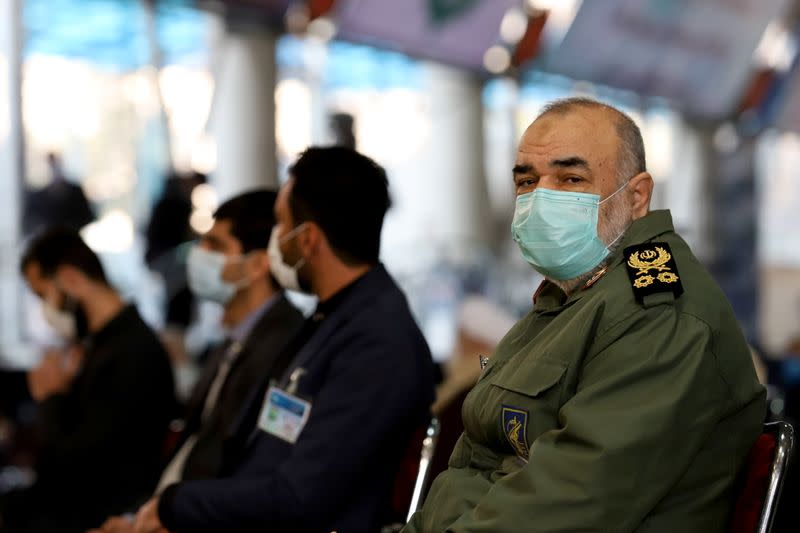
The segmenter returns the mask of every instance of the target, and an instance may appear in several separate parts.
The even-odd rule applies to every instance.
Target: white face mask
[[[76,318],[72,313],[58,309],[51,302],[45,301],[42,303],[43,316],[48,324],[56,333],[60,337],[65,340],[71,341],[77,338],[77,329]]]
[[[250,282],[246,278],[237,283],[227,281],[222,278],[222,273],[229,258],[224,254],[207,250],[195,245],[190,251],[187,260],[187,279],[190,290],[200,298],[216,302],[223,305],[227,304],[239,289],[246,287]],[[241,262],[244,258],[238,258]]]
[[[302,291],[299,283],[298,274],[298,270],[306,263],[302,257],[295,265],[290,266],[285,263],[280,248],[281,243],[296,236],[305,224],[301,224],[288,232],[284,237],[280,238],[277,233],[278,227],[274,226],[272,230],[268,247],[268,255],[270,263],[270,271],[278,282],[284,289],[296,291]]]

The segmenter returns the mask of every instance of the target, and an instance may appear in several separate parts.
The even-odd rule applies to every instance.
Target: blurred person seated
[[[276,192],[259,190],[237,196],[222,204],[214,214],[214,225],[202,238],[200,244],[191,250],[188,259],[188,279],[191,290],[199,298],[216,302],[224,306],[222,321],[228,333],[227,341],[212,354],[190,400],[185,425],[175,453],[163,473],[156,494],[167,486],[180,481],[217,478],[221,473],[223,450],[229,426],[235,421],[245,402],[264,378],[279,379],[290,362],[285,347],[303,325],[303,316],[286,298],[282,289],[271,277],[266,249],[274,224],[273,210]],[[124,532],[133,530],[133,521],[127,517],[113,517],[104,524],[102,531]]]
[[[480,376],[482,366],[481,358],[486,358],[492,354],[496,346],[515,322],[514,318],[501,307],[482,296],[472,295],[464,299],[459,308],[456,342],[451,356],[444,364],[444,380],[436,387],[436,398],[431,408],[433,415],[439,419],[440,431],[436,449],[430,467],[430,475],[434,477],[447,468],[449,456],[464,429],[461,414],[464,400]]]
[[[727,298],[674,229],[669,211],[649,211],[654,182],[646,169],[644,145],[638,126],[629,116],[608,105],[585,98],[572,98],[547,104],[521,138],[513,174],[517,196],[511,232],[525,259],[546,278],[534,295],[533,309],[504,336],[463,405],[464,432],[451,456],[448,469],[434,480],[421,512],[414,514],[404,532],[574,532],[578,531],[724,533],[734,504],[736,481],[763,426],[766,408],[764,387],[759,384],[745,339]]]
[[[38,405],[38,416],[41,430],[36,483],[28,489],[7,494],[0,502],[3,532],[78,532],[100,524],[107,515],[126,510],[145,499],[157,480],[163,458],[162,448],[168,425],[174,413],[173,381],[168,357],[155,335],[143,321],[134,307],[125,304],[115,289],[110,286],[98,257],[73,230],[55,229],[46,232],[33,241],[21,261],[21,269],[28,286],[42,301],[44,316],[65,343],[63,350],[51,350],[28,376],[29,392]]]
[[[782,389],[785,395],[785,416],[790,420],[794,422],[800,421],[800,335],[790,339],[786,344],[773,366],[775,376],[772,381]]]
[[[772,401],[770,405],[770,413],[776,420],[785,420],[793,424],[796,429],[800,418],[800,336],[794,336],[788,341],[778,357],[768,359],[769,365],[768,376],[778,399]],[[775,532],[783,532],[796,531],[798,522],[800,522],[800,513],[792,504],[778,505],[778,509],[773,528]],[[780,500],[786,502],[792,502],[800,500],[800,472],[796,466],[790,467],[785,478]],[[773,409],[777,405],[783,405],[783,410]]]
[[[191,197],[196,186],[207,183],[207,177],[200,173],[183,174],[177,173],[171,173],[166,179],[163,192],[153,207],[145,233],[147,244],[145,252],[145,260],[150,267],[157,265],[160,258],[171,254],[175,247],[193,239],[196,235],[190,224],[190,219],[193,208]]]
[[[7,370],[0,368],[0,494],[25,486],[26,478],[12,475],[10,479],[3,475],[8,472],[18,472],[33,473],[34,457],[36,446],[36,426],[34,417],[35,405],[29,394],[27,382],[27,372],[23,370]]]
[[[761,384],[765,386],[769,384],[769,378],[768,367],[764,361],[764,357],[758,349],[753,344],[748,344],[755,371],[758,379]]]
[[[81,186],[70,181],[64,171],[61,157],[54,153],[47,153],[47,160],[50,171],[50,183],[40,190],[28,192],[26,196],[23,212],[23,235],[34,235],[46,229],[57,225],[77,231],[95,220],[95,216]]]
[[[436,399],[432,407],[433,414],[438,417],[455,401],[469,390],[479,378],[481,371],[480,357],[488,357],[502,338],[515,322],[514,318],[506,311],[483,296],[471,295],[464,299],[459,308],[456,341],[451,357],[444,364],[444,379],[436,390]]]
[[[329,115],[329,126],[334,139],[333,144],[338,146],[355,149],[357,144],[355,134],[355,120],[353,115],[347,113],[337,112]]]
[[[379,261],[380,234],[389,199],[386,172],[370,159],[349,148],[308,148],[290,169],[289,181],[280,189],[275,209],[276,223],[269,242],[270,271],[284,288],[316,294],[319,304],[287,351],[295,357],[283,377],[275,384],[264,378],[231,431],[221,480],[185,481],[168,487],[138,512],[135,531],[148,533],[162,530],[219,532],[246,531],[307,531],[361,533],[380,531],[389,510],[394,478],[413,434],[429,420],[429,407],[433,399],[433,371],[430,351],[410,311],[405,296]]]
[[[185,262],[186,248],[182,245],[195,239],[197,235],[191,227],[190,220],[193,209],[191,194],[197,186],[207,182],[207,177],[201,173],[184,173],[172,172],[167,176],[162,193],[153,206],[145,233],[146,239],[145,261],[149,269],[156,274],[163,287],[165,297],[162,311],[165,326],[161,334],[161,338],[172,360],[175,373],[177,391],[180,401],[186,401],[198,376],[186,348],[186,331],[197,311],[196,301],[187,284]]]

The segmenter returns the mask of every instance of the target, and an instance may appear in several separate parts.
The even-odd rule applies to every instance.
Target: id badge
[[[304,427],[309,417],[311,406],[310,402],[301,399],[275,386],[270,386],[267,392],[263,407],[259,417],[259,429],[292,444],[296,442]]]

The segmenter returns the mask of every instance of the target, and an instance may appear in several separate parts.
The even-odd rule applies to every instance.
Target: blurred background
[[[437,360],[446,360],[455,345],[462,301],[477,294],[516,318],[526,311],[540,279],[523,260],[510,239],[513,193],[511,173],[518,138],[546,101],[583,94],[608,101],[634,116],[644,133],[649,168],[657,183],[653,208],[671,208],[677,228],[716,277],[730,299],[752,346],[768,368],[775,415],[783,413],[800,378],[800,67],[798,61],[800,2],[794,0],[241,0],[0,0],[0,368],[28,369],[52,338],[33,296],[25,291],[19,275],[19,255],[28,237],[54,221],[74,225],[102,258],[113,282],[178,351],[196,354],[216,335],[217,309],[199,307],[186,296],[179,244],[209,229],[218,202],[255,186],[279,186],[291,161],[309,144],[353,145],[388,168],[394,204],[384,226],[382,258],[405,289]]]
[[[54,222],[75,227],[102,259],[112,282],[162,336],[173,358],[179,394],[185,399],[206,348],[221,337],[218,307],[194,301],[185,283],[185,245],[210,228],[217,204],[253,187],[280,186],[292,161],[310,144],[335,144],[357,147],[387,168],[393,200],[383,231],[382,259],[404,289],[437,361],[444,364],[467,338],[495,344],[511,322],[527,311],[541,278],[524,262],[509,234],[514,195],[511,172],[519,136],[548,100],[580,94],[607,101],[630,114],[643,129],[649,168],[656,182],[653,209],[670,208],[678,230],[714,275],[732,303],[768,385],[770,417],[800,420],[800,0],[94,0],[0,0],[0,378],[36,366],[44,349],[57,341],[19,275],[19,257],[29,237]],[[3,414],[23,423],[34,416],[29,404],[10,401],[24,393],[0,381],[0,453],[9,433]],[[0,487],[24,484],[24,470],[0,471]],[[793,505],[784,505],[785,525],[795,521]],[[314,302],[292,295],[308,311]]]

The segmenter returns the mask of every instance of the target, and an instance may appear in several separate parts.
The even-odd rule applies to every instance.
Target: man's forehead
[[[612,114],[601,109],[576,109],[564,113],[558,112],[549,113],[535,120],[526,130],[519,144],[519,159],[527,159],[541,155],[556,159],[570,157],[579,157],[589,160],[608,157],[616,154],[619,141]]]
[[[524,135],[540,137],[572,135],[576,137],[584,137],[591,138],[597,134],[615,134],[616,119],[611,112],[602,108],[591,108],[577,107],[572,110],[551,112],[539,117],[530,124]]]
[[[233,225],[233,220],[229,219],[216,219],[212,228],[202,238],[213,248],[229,253],[240,253],[242,245],[240,240],[232,233]]]

